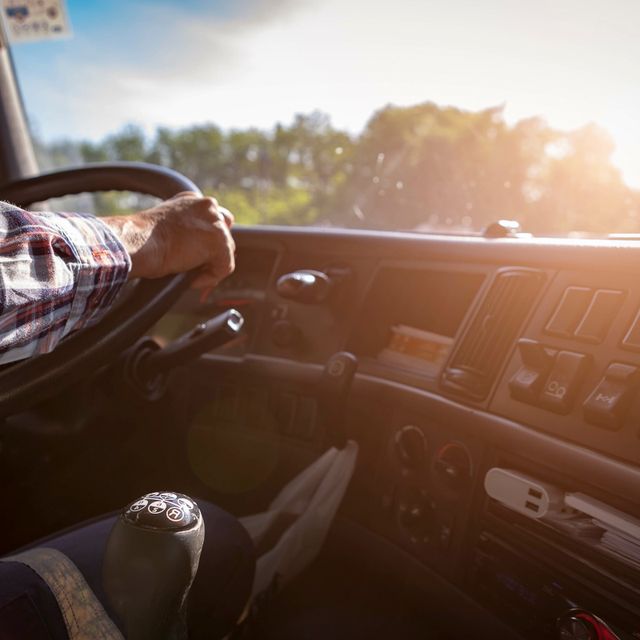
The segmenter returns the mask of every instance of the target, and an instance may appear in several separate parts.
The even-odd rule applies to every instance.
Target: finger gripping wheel
[[[126,637],[132,640],[142,640],[154,638],[186,638],[185,606],[190,587],[196,574],[205,534],[203,518],[195,501],[183,494],[168,491],[149,493],[131,503],[122,511],[113,528],[107,543],[103,569],[104,584],[110,603],[123,625]]]

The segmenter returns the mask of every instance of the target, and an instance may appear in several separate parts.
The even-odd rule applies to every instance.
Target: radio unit
[[[592,573],[589,577],[574,568],[576,562],[582,564],[576,556],[568,552],[564,557],[556,546],[526,542],[526,551],[506,540],[521,540],[518,529],[514,526],[514,536],[506,537],[494,531],[485,530],[479,537],[470,578],[471,588],[476,598],[486,607],[496,612],[500,618],[512,624],[524,637],[539,640],[640,640],[640,584],[630,585],[609,572],[595,573],[593,564],[584,561],[583,567]]]

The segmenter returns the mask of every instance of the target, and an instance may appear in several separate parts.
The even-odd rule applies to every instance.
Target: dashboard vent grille
[[[476,400],[482,400],[488,395],[508,350],[512,345],[523,322],[530,310],[544,281],[544,275],[539,271],[528,269],[507,269],[497,273],[491,286],[464,335],[460,344],[443,373],[442,385]]]

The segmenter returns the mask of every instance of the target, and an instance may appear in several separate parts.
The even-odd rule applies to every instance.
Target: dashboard
[[[331,243],[331,234],[313,234],[314,251],[296,252],[283,244],[274,230],[257,232],[258,242],[241,233],[238,269],[220,288],[206,306],[197,306],[195,299],[185,302],[179,313],[206,316],[222,308],[237,306],[248,316],[247,331],[241,350],[235,344],[233,352],[322,364],[335,352],[345,348],[358,356],[360,372],[442,395],[506,418],[636,465],[640,464],[640,284],[635,274],[640,267],[640,248],[630,243],[592,242],[581,248],[572,243],[508,240],[428,238],[420,242],[410,235],[409,247],[402,245],[402,262],[391,247],[402,242],[401,234],[393,234],[390,242],[383,242],[372,233],[345,254],[335,247],[324,252],[321,245]],[[451,338],[450,361],[434,370],[380,359],[392,328],[401,324]],[[274,284],[280,276],[303,268],[330,273],[340,268],[343,280],[326,304],[303,304],[279,297]],[[482,331],[487,347],[475,345],[477,360],[496,362],[495,371],[479,371],[488,387],[481,397],[455,380],[456,369],[477,369],[477,363],[455,362],[468,333],[475,340]],[[500,279],[514,281],[515,298],[509,291],[496,293],[507,297],[498,309],[478,309]],[[496,324],[494,329],[470,327],[473,321],[486,323],[488,317]],[[450,243],[456,249],[446,261],[437,258]],[[582,266],[592,254],[601,265]],[[376,250],[376,241],[390,254],[387,259]],[[520,254],[510,265],[502,254]],[[282,238],[294,240],[295,232],[281,231]],[[522,290],[527,280],[534,280],[529,290]],[[420,244],[428,255],[419,260]],[[462,248],[462,261],[455,253]],[[364,254],[371,244],[371,256]]]
[[[178,313],[210,315],[214,310],[238,305],[248,316],[245,341],[206,357],[198,367],[225,372],[226,388],[236,386],[236,420],[251,429],[268,412],[273,436],[316,452],[327,443],[318,393],[324,364],[337,351],[351,351],[360,361],[348,402],[348,436],[357,440],[361,451],[357,470],[341,513],[356,529],[355,537],[372,536],[416,561],[454,601],[465,602],[486,625],[486,637],[543,638],[640,638],[640,556],[634,526],[640,525],[640,285],[640,247],[635,242],[460,238],[341,231],[245,228],[237,230],[238,270],[203,310],[187,298]],[[310,273],[331,283],[331,294],[311,302],[285,293],[279,283],[295,274],[306,283]],[[529,493],[520,510],[488,493],[487,479],[491,473],[514,479]],[[601,524],[621,517],[632,533],[621,541],[617,527]]]

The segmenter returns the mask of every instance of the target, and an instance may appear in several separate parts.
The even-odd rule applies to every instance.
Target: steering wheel
[[[33,357],[0,369],[0,417],[8,416],[58,392],[94,372],[136,340],[166,312],[190,283],[193,273],[167,276],[156,280],[138,281],[120,303],[109,310],[98,324],[82,329],[63,340],[53,352]],[[6,200],[22,207],[52,198],[81,193],[113,190],[134,192],[166,199],[182,191],[201,192],[189,179],[170,169],[149,164],[123,163],[96,164],[49,173],[15,182],[0,188],[0,200]]]

